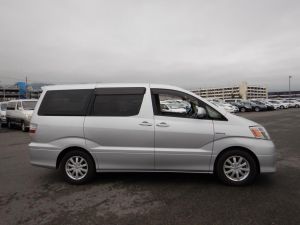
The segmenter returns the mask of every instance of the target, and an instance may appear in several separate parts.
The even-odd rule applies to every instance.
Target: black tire
[[[255,112],[259,112],[260,110],[260,108],[259,107],[255,107],[254,111],[255,109]]]
[[[7,120],[7,127],[8,129],[12,129],[12,125],[10,120]]]
[[[297,104],[296,103],[295,108],[299,108],[299,105]]]
[[[284,106],[282,105],[281,104],[280,109],[284,109]]]
[[[215,165],[215,173],[221,181],[225,184],[235,186],[239,186],[251,184],[259,174],[259,168],[257,163],[253,156],[251,154],[244,150],[236,149],[237,150],[233,150],[227,151],[220,156],[217,161]],[[226,160],[234,156],[238,156],[242,157],[247,160],[250,169],[249,173],[246,177],[239,181],[235,181],[228,178],[224,171],[223,165],[224,166]]]
[[[87,153],[83,151],[79,150],[73,150],[65,154],[60,163],[59,168],[60,171],[65,181],[71,184],[77,184],[75,185],[83,184],[87,183],[93,179],[96,173],[95,163],[92,157]],[[83,177],[79,179],[72,179],[68,174],[66,168],[66,163],[73,157],[77,157],[82,158],[87,162],[87,167],[84,169],[87,169],[86,175]]]
[[[246,109],[245,108],[241,108],[240,111],[242,112],[246,112]]]
[[[28,127],[27,129],[24,121],[22,121],[21,124],[21,129],[23,132],[27,132],[28,131]]]

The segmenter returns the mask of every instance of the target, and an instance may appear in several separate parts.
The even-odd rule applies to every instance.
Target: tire
[[[24,121],[22,121],[21,124],[21,129],[23,132],[27,132],[28,129],[27,129]]]
[[[95,175],[96,172],[95,165],[93,158],[87,153],[83,151],[79,150],[74,150],[65,154],[65,155],[62,159],[60,164],[59,169],[65,181],[71,184],[76,184],[78,185],[87,183],[92,180]],[[77,166],[81,165],[81,167],[77,167],[78,171],[79,172],[73,171],[77,169],[72,169],[71,165],[75,165],[76,163],[76,158],[78,165]],[[70,171],[69,172],[66,170],[71,169]],[[85,165],[87,166],[82,166]],[[78,176],[77,178],[75,177]]]
[[[245,185],[253,183],[253,182],[258,175],[259,174],[259,170],[258,165],[255,160],[253,156],[251,154],[244,150],[237,149],[235,150],[231,150],[226,152],[220,156],[216,163],[215,170],[215,172],[218,177],[220,181],[227,185],[238,186]],[[232,172],[228,172],[228,171],[232,170],[230,166],[231,164],[228,162],[234,162],[234,157],[236,158],[236,162],[238,162],[238,160],[242,158],[240,165],[244,165],[238,174],[241,175],[239,180],[236,173],[234,173],[235,169],[234,168]],[[235,168],[239,168],[236,164]],[[248,173],[246,169],[250,170],[248,171]]]
[[[260,108],[259,107],[255,107],[254,111],[255,109],[255,112],[259,112],[260,110]]]
[[[8,129],[12,129],[12,125],[10,120],[8,120],[7,123],[7,127]]]
[[[246,109],[245,108],[241,108],[240,111],[242,112],[246,112]]]
[[[284,106],[282,105],[281,104],[280,109],[284,109]]]
[[[299,107],[298,103],[296,106],[295,104],[295,108],[299,108]]]

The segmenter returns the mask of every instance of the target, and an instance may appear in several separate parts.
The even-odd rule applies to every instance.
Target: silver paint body
[[[248,126],[259,125],[254,122],[231,114],[221,110],[214,105],[194,94],[183,89],[171,86],[154,84],[87,84],[83,85],[65,85],[45,87],[33,113],[31,123],[38,125],[37,132],[32,135],[32,141],[29,146],[32,165],[55,168],[58,156],[64,149],[72,147],[79,147],[89,151],[95,160],[97,172],[128,171],[150,171],[185,172],[204,172],[209,173],[213,172],[214,164],[217,156],[225,149],[232,147],[241,147],[249,149],[257,156],[260,166],[260,172],[275,172],[275,148],[272,140],[263,140],[254,138]],[[38,116],[37,112],[47,90],[87,89],[102,88],[107,87],[145,87],[146,91],[139,114],[135,116],[125,117],[118,117],[74,116],[70,117],[62,116]],[[169,89],[186,93],[199,99],[224,115],[229,121],[223,121],[157,116],[153,112],[150,88]]]

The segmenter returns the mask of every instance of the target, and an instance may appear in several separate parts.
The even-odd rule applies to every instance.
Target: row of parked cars
[[[6,102],[0,102],[0,118],[1,126],[6,125],[7,125],[8,128],[12,128],[13,126],[17,126],[21,127],[22,131],[26,132],[29,128],[31,117],[37,101],[36,99],[20,99],[18,100],[13,100]]]
[[[237,99],[229,99],[225,100],[214,99],[210,100],[210,102],[227,111],[232,113],[241,112],[246,112],[255,111],[255,112],[271,110],[283,109],[292,108],[299,108],[300,106],[300,99],[253,99],[249,100]]]

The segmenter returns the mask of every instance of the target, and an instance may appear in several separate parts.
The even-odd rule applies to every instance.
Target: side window
[[[180,117],[184,118],[207,119],[206,115],[200,117],[198,113],[200,110],[206,112],[206,110],[203,102],[202,102],[196,98],[185,93],[171,90],[159,89],[152,89],[152,99],[154,111],[155,115],[165,116]]]
[[[138,115],[142,104],[145,91],[145,88],[103,88],[95,91],[95,97],[93,105],[91,111],[90,116],[113,116],[117,117],[125,116],[123,117]]]
[[[79,89],[77,90],[53,90],[47,91],[44,97],[38,112],[38,115],[45,116],[82,116],[86,115],[87,110],[88,106],[93,90],[91,89]]]
[[[7,106],[7,110],[15,110],[16,102],[9,102]]]

